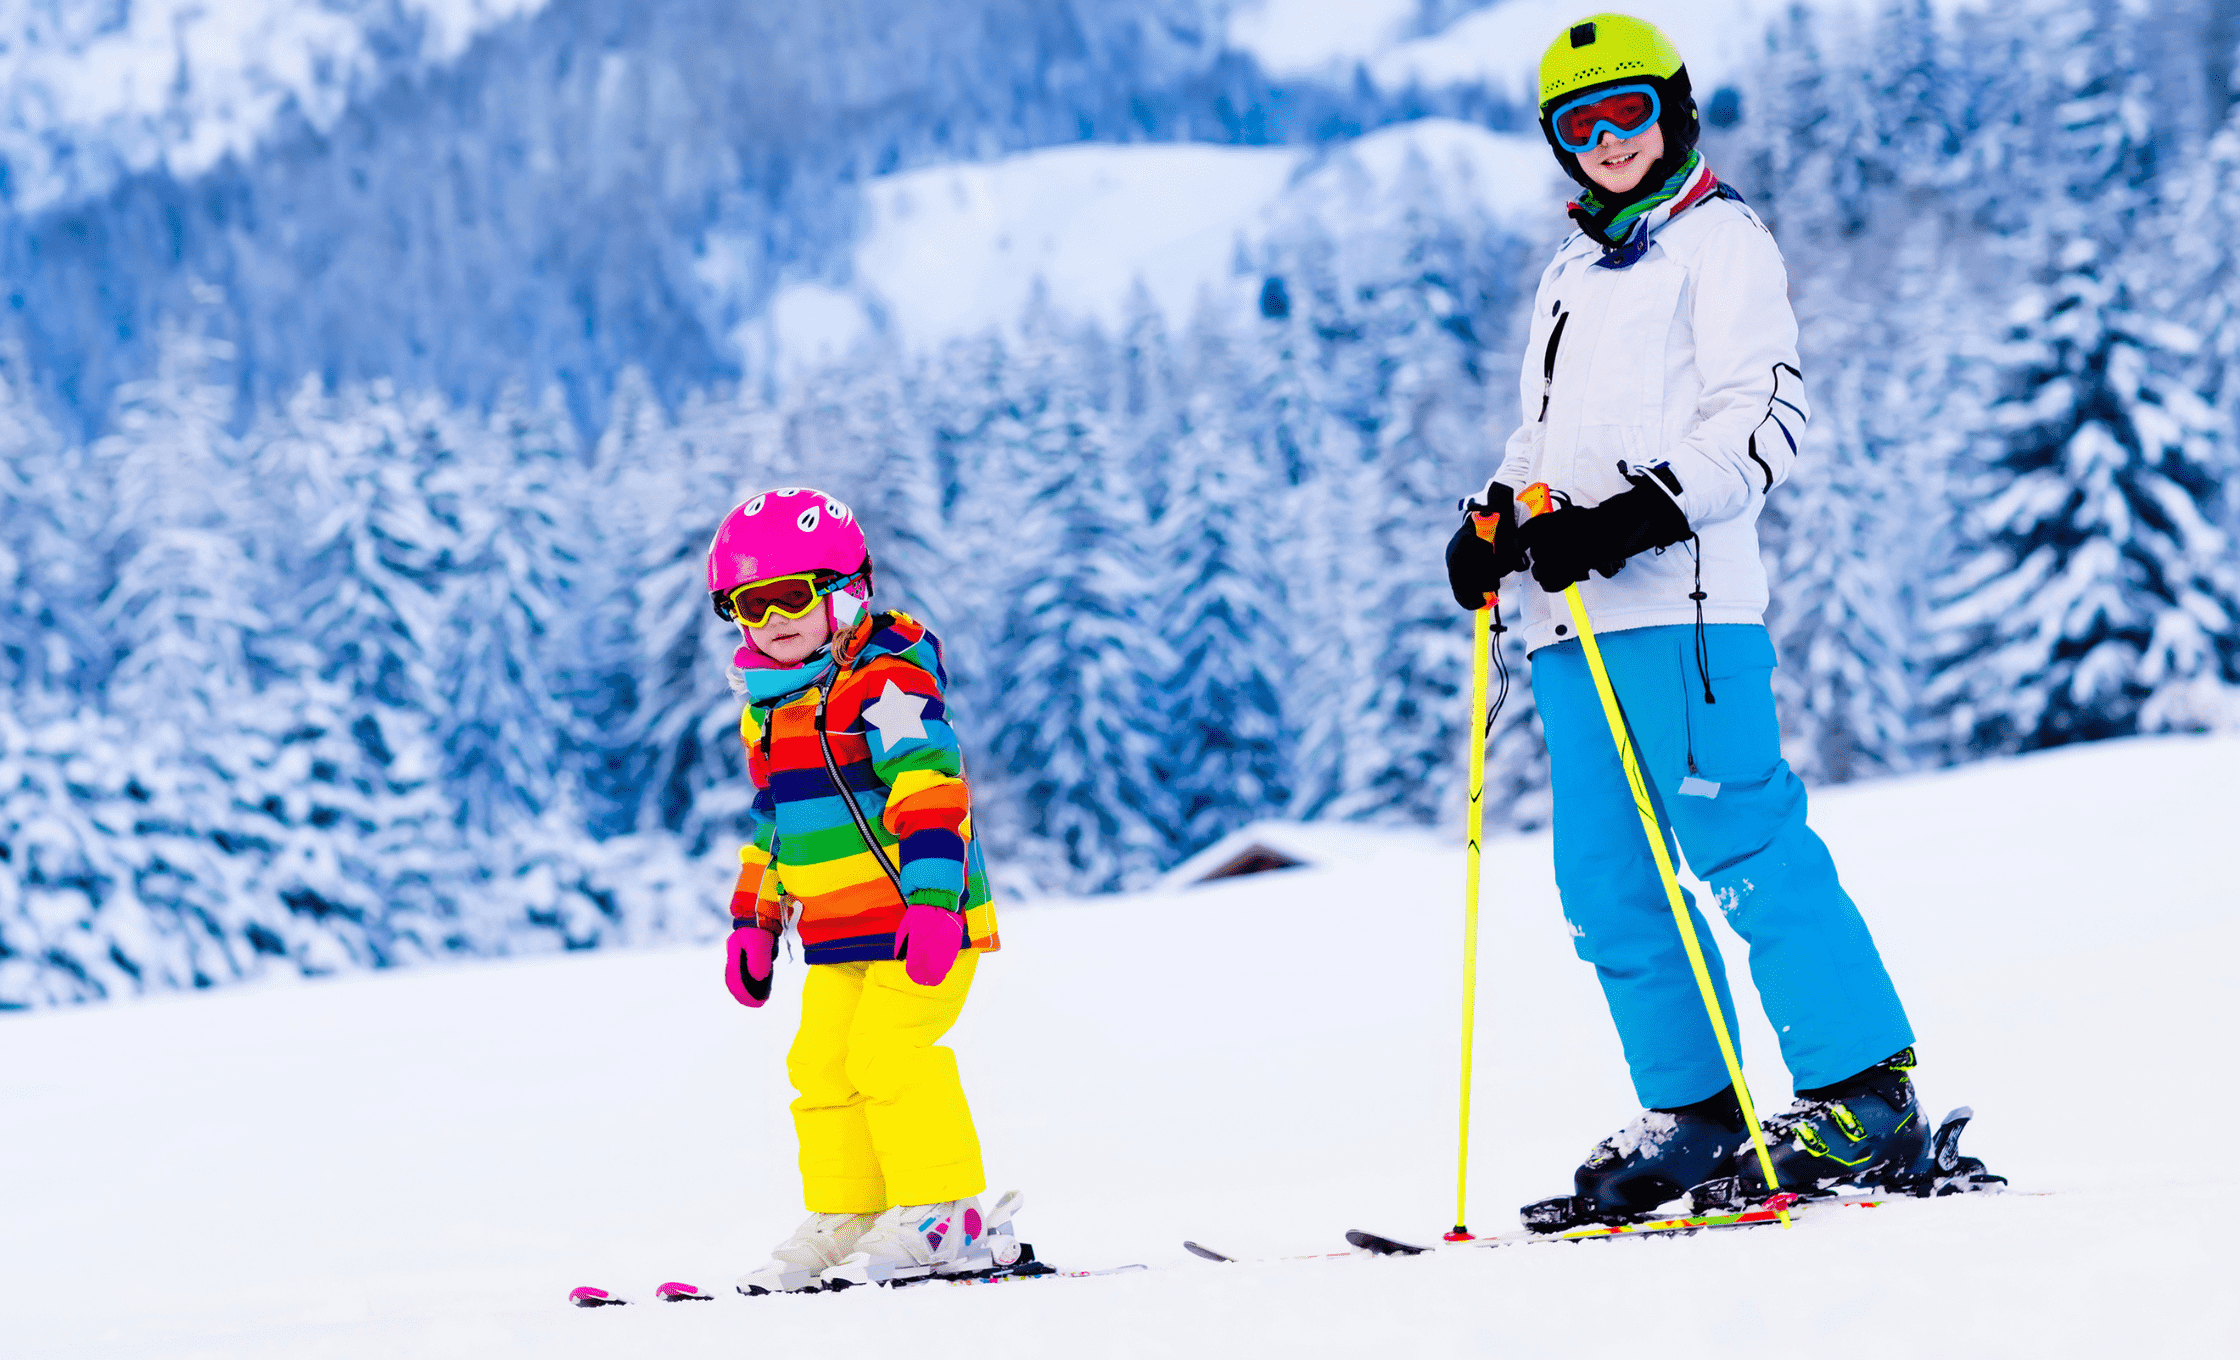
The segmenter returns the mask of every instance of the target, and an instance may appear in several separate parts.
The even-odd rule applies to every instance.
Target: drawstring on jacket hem
[[[1694,632],[1695,657],[1706,705],[1717,703],[1708,676],[1708,650],[1704,606],[1707,595],[1703,590],[1701,581],[1702,547],[1699,536],[1691,534],[1691,555],[1694,560],[1694,588],[1689,596],[1695,605],[1696,617]]]

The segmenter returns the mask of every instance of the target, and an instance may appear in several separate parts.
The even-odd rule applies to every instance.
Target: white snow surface
[[[1321,73],[1349,67],[1366,55],[1386,50],[1400,40],[1417,11],[1415,0],[1245,0],[1232,10],[1227,30],[1229,46],[1250,53],[1271,75],[1286,76]]]
[[[1577,0],[1502,0],[1491,7],[1463,16],[1442,32],[1377,50],[1365,63],[1374,81],[1391,90],[1413,84],[1426,88],[1482,83],[1530,104],[1536,97],[1539,61],[1549,44],[1568,27],[1598,11],[1594,5]],[[1736,73],[1752,51],[1762,46],[1767,23],[1786,6],[1770,0],[1643,0],[1617,8],[1656,24],[1670,38],[1686,62],[1700,97]],[[1825,0],[1811,8],[1834,11],[1848,0]]]
[[[1248,264],[1255,243],[1308,219],[1349,231],[1365,230],[1393,210],[1401,178],[1417,166],[1446,211],[1508,223],[1544,220],[1551,232],[1561,225],[1561,175],[1541,139],[1496,133],[1456,120],[1425,118],[1324,148],[1087,144],[1035,151],[989,162],[953,164],[879,177],[864,187],[865,225],[852,257],[852,281],[791,283],[774,298],[768,322],[749,322],[739,339],[750,354],[774,341],[781,364],[798,369],[838,356],[873,327],[883,326],[909,349],[1018,324],[1038,293],[1059,316],[1094,318],[1112,331],[1122,325],[1139,284],[1170,323],[1184,321],[1207,293],[1257,291],[1263,280]]]
[[[247,155],[291,103],[313,127],[330,127],[377,62],[372,29],[401,22],[417,27],[421,59],[441,62],[458,56],[475,35],[498,23],[541,9],[546,0],[322,0],[113,0],[106,4],[59,0],[13,0],[0,6],[0,158],[7,168],[9,200],[19,212],[103,190],[118,175],[162,166],[181,179],[201,174],[227,155]]]
[[[1228,29],[1229,45],[1252,54],[1263,67],[1278,75],[1350,79],[1356,67],[1364,68],[1380,87],[1393,91],[1413,84],[1426,89],[1481,83],[1528,102],[1536,90],[1538,63],[1548,45],[1571,25],[1613,6],[1586,0],[1502,0],[1459,17],[1439,33],[1408,37],[1415,6],[1403,0],[1263,0],[1235,11]],[[1762,46],[1768,24],[1789,8],[1788,0],[1638,0],[1615,8],[1657,24],[1680,50],[1701,95],[1736,77]],[[1804,7],[1829,15],[1865,13],[1875,7],[1858,0],[1818,0]],[[1951,0],[1936,0],[1940,9],[1951,8]]]
[[[598,953],[263,986],[0,1018],[0,1157],[10,1180],[0,1227],[0,1336],[9,1357],[548,1357],[848,1355],[905,1345],[913,1356],[1474,1356],[1642,1348],[1660,1356],[1957,1354],[2063,1356],[2228,1354],[2240,1320],[2229,1279],[2240,1258],[2221,1212],[2240,1203],[2227,1132],[2234,1126],[2230,962],[2240,950],[2231,863],[2240,739],[2154,738],[2076,748],[1822,794],[1814,816],[1872,922],[1919,1030],[1925,1104],[1977,1109],[1964,1145],[2031,1194],[1821,1212],[1779,1229],[1665,1240],[1213,1265],[1180,1250],[1186,1236],[1251,1259],[1339,1250],[1349,1225],[1430,1240],[1452,1217],[1461,854],[1450,839],[1398,832],[1306,868],[1161,894],[1013,907],[955,1038],[996,1184],[1027,1192],[1021,1235],[1060,1266],[1151,1265],[1124,1277],[745,1301],[728,1287],[800,1218],[783,1068],[802,968],[788,961],[773,1004],[751,1013],[727,999],[713,948]],[[1569,951],[1542,836],[1487,847],[1470,1219],[1481,1232],[1513,1227],[1516,1204],[1564,1189],[1576,1160],[1635,1109],[1593,976]],[[571,1286],[593,1283],[638,1298],[670,1278],[718,1289],[718,1302],[578,1311],[562,1302]],[[1745,1048],[1763,1105],[1788,1098],[1772,1042],[1744,984]]]

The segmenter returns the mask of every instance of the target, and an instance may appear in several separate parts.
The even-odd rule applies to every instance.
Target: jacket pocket
[[[1651,447],[1647,432],[1635,425],[1589,422],[1577,430],[1576,443],[1565,472],[1564,489],[1579,506],[1596,506],[1631,487],[1619,465],[1631,466],[1647,460],[1647,450]]]
[[[1776,653],[1767,628],[1757,624],[1707,624],[1704,630],[1709,663],[1708,674],[1712,680],[1735,677],[1755,670],[1770,670],[1777,666]]]

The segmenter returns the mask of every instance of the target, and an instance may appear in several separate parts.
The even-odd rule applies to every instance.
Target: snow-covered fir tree
[[[565,415],[551,404],[534,408],[516,397],[478,426],[461,422],[439,427],[425,482],[435,514],[443,527],[443,632],[433,656],[446,789],[462,825],[485,832],[520,814],[534,815],[579,795],[564,754],[576,733],[568,670],[577,663],[575,567],[588,545],[578,463]]]
[[[1290,794],[1285,714],[1287,693],[1301,678],[1287,647],[1285,592],[1275,572],[1273,545],[1291,530],[1281,517],[1289,482],[1284,465],[1295,453],[1278,439],[1255,436],[1226,398],[1242,377],[1232,339],[1216,321],[1202,313],[1184,342],[1195,389],[1177,413],[1166,513],[1151,528],[1156,573],[1150,607],[1173,652],[1173,669],[1160,679],[1157,778],[1171,804],[1171,852],[1190,853],[1286,801]]]
[[[1113,391],[1109,349],[1062,336],[1045,314],[1031,314],[1016,347],[1005,351],[1002,407],[980,426],[962,458],[986,480],[968,492],[952,519],[960,573],[985,578],[981,589],[948,593],[998,630],[977,704],[969,683],[956,688],[959,724],[985,724],[980,781],[1000,794],[990,804],[989,842],[1044,886],[1110,887],[1138,882],[1161,866],[1168,843],[1166,792],[1159,786],[1156,679],[1164,673],[1165,644],[1145,608],[1150,595],[1142,502],[1106,404]]]
[[[1714,144],[1715,163],[1730,151],[1745,194],[1777,226],[1787,244],[1812,418],[1790,479],[1769,497],[1759,529],[1775,592],[1767,621],[1781,661],[1774,675],[1788,757],[1808,777],[1841,780],[1905,767],[1914,757],[1913,721],[1919,690],[1917,605],[1926,585],[1920,574],[1942,520],[1938,470],[1950,461],[1961,431],[1975,428],[1966,325],[1925,326],[1931,318],[1960,318],[1974,305],[1953,252],[1967,230],[1950,212],[1930,211],[1953,137],[1946,104],[1953,79],[1933,12],[1919,2],[1892,6],[1870,22],[1837,20],[1841,46],[1867,54],[1857,68],[1830,76],[1821,57],[1820,20],[1803,10],[1778,25],[1763,68],[1768,107]]]
[[[2009,390],[1993,408],[1972,485],[1964,483],[1966,548],[1941,586],[1935,674],[1927,696],[1946,717],[1945,741],[1969,750],[2011,750],[2142,731],[2198,728],[2232,722],[2240,680],[2240,593],[2226,536],[2214,521],[2230,427],[2181,379],[2196,338],[2143,308],[2141,260],[2125,248],[2139,240],[2156,191],[2145,91],[2130,75],[2130,30],[2116,5],[2094,5],[2060,34],[2067,57],[2047,136],[2055,197],[2040,238],[2050,255],[2044,283],[2014,305],[2008,351]]]

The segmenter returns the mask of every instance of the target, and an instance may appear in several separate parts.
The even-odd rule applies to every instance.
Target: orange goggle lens
[[[803,574],[748,584],[713,597],[715,612],[725,620],[740,623],[749,628],[762,626],[773,614],[790,620],[806,617],[826,592],[819,589],[815,574]]]
[[[1591,95],[1557,110],[1551,117],[1551,125],[1562,148],[1577,155],[1592,150],[1605,127],[1621,138],[1629,138],[1641,132],[1658,118],[1660,107],[1655,91],[1649,86],[1628,86]]]

